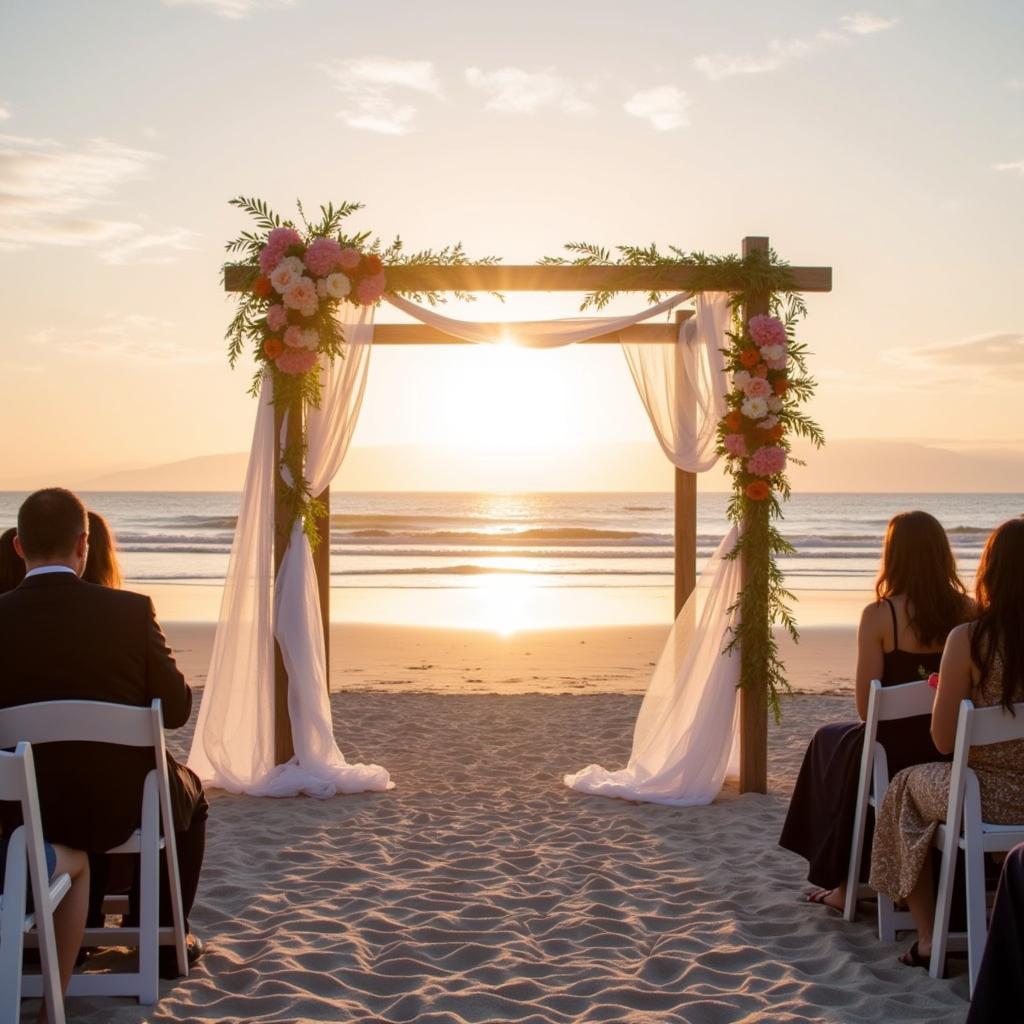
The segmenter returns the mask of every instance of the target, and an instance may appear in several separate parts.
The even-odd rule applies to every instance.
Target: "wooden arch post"
[[[691,267],[629,267],[627,286],[622,286],[623,269],[613,266],[578,267],[565,265],[466,265],[450,267],[392,267],[387,269],[388,286],[396,292],[590,291],[690,291],[697,282],[697,272]],[[696,474],[675,470],[675,576],[674,602],[677,615],[696,584]],[[767,716],[765,693],[741,691],[741,792],[765,792],[767,779]],[[373,346],[439,345],[468,344],[422,324],[377,324],[374,331]],[[275,752],[277,763],[288,761],[294,753],[287,700],[288,677],[275,642]],[[330,537],[328,488],[319,496],[329,513],[317,523],[322,541],[314,556],[318,580],[326,653],[329,660],[329,563]],[[679,319],[693,314],[685,311],[677,315],[677,323],[641,324],[617,333],[591,339],[590,344],[618,344],[624,341],[652,344],[675,344]],[[830,267],[793,267],[790,272],[795,292],[831,292],[832,276]],[[289,537],[291,512],[278,485],[275,489],[275,573],[279,568]],[[255,275],[249,266],[227,266],[224,275],[226,292],[247,290]],[[767,238],[747,238],[742,245],[744,254],[769,247]],[[283,409],[276,412],[276,458],[280,460]],[[751,302],[746,317],[768,309],[768,295]],[[288,421],[294,424],[304,412],[299,405]]]

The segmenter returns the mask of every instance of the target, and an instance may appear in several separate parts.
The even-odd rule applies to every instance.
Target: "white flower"
[[[301,275],[301,271],[297,271],[284,260],[275,268],[270,277],[271,284],[278,293],[282,294],[296,282]]]
[[[317,351],[319,344],[319,334],[317,330],[312,328],[307,328],[302,331],[303,346],[311,351]]]
[[[773,415],[767,416],[758,423],[758,428],[765,430],[769,430],[775,427],[779,422],[778,416]]]
[[[782,410],[784,405],[783,400],[779,397],[774,395],[769,397],[766,404],[768,409],[773,413],[778,413]]]
[[[786,355],[786,347],[782,344],[774,344],[761,347],[760,352],[763,359],[768,360],[776,360],[783,359]]]
[[[752,377],[750,373],[746,370],[739,370],[734,373],[733,380],[734,389],[738,390],[745,391],[746,385],[751,381]]]
[[[301,258],[294,256],[290,256],[282,259],[278,266],[289,266],[297,277],[304,274],[306,268]]]
[[[338,272],[329,275],[325,280],[325,285],[327,294],[336,299],[342,299],[348,296],[351,290],[351,281],[345,274]]]
[[[742,403],[741,410],[742,414],[747,417],[754,420],[760,420],[767,414],[769,406],[764,398],[757,397],[748,398]]]

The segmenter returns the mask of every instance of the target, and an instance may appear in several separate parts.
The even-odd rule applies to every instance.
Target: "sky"
[[[573,240],[669,245],[715,253],[736,252],[744,235],[766,235],[790,263],[834,267],[834,292],[811,296],[803,330],[821,390],[810,408],[830,438],[915,441],[947,448],[1024,452],[1019,393],[1024,381],[1024,4],[914,0],[695,3],[688,0],[351,3],[347,0],[138,0],[82,2],[7,0],[0,10],[0,437],[0,480],[41,473],[72,475],[248,449],[255,408],[247,393],[250,366],[228,370],[222,336],[232,309],[218,282],[224,242],[249,225],[226,201],[237,193],[263,197],[284,214],[330,200],[366,203],[351,224],[423,249],[461,240],[471,254],[528,264]],[[376,350],[355,445],[427,445],[469,463],[485,452],[519,459],[575,450],[593,463],[610,444],[654,441],[620,352],[612,345],[549,352],[437,348]],[[484,301],[453,315],[526,317],[575,314],[576,296],[511,297],[503,312]]]

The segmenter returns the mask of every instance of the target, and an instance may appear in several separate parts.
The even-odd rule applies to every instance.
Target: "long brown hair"
[[[884,544],[881,569],[875,587],[876,595],[879,601],[898,594],[905,595],[908,620],[922,645],[928,647],[941,647],[952,628],[966,620],[970,614],[970,602],[957,572],[955,560],[946,533],[938,520],[924,511],[910,511],[895,515],[889,522]]]
[[[9,528],[0,535],[0,594],[12,590],[20,584],[25,574],[25,564],[14,548],[13,542],[17,532],[15,528]]]
[[[975,589],[978,611],[977,621],[971,633],[970,648],[972,661],[980,668],[982,684],[989,678],[998,655],[1002,657],[1002,705],[1009,709],[1024,692],[1024,517],[1005,522],[990,535],[979,561]]]
[[[84,581],[112,588],[120,588],[122,584],[122,577],[116,554],[116,546],[114,536],[105,519],[99,513],[88,511],[89,529],[89,545],[86,565],[82,575]]]

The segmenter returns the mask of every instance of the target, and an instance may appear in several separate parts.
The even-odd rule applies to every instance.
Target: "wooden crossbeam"
[[[474,344],[448,334],[436,328],[421,324],[410,324],[376,323],[374,327],[373,346],[450,345]],[[605,334],[589,339],[585,344],[616,344],[622,342],[649,344],[674,344],[678,338],[678,324],[670,323],[638,324],[610,334]],[[515,322],[500,324],[507,329],[509,340],[515,342]],[[682,321],[693,316],[693,310],[684,310],[678,315]],[[481,325],[492,327],[499,325]]]
[[[698,280],[698,271],[689,267],[592,267],[520,265],[469,266],[447,267],[388,267],[386,273],[389,288],[401,292],[448,291],[484,292],[495,291],[559,291],[582,292],[606,290],[643,292],[657,290],[668,292],[689,290]],[[832,271],[830,267],[793,267],[791,271],[794,289],[801,292],[829,292],[832,288]],[[252,278],[252,267],[234,265],[225,267],[225,291],[244,291]]]

